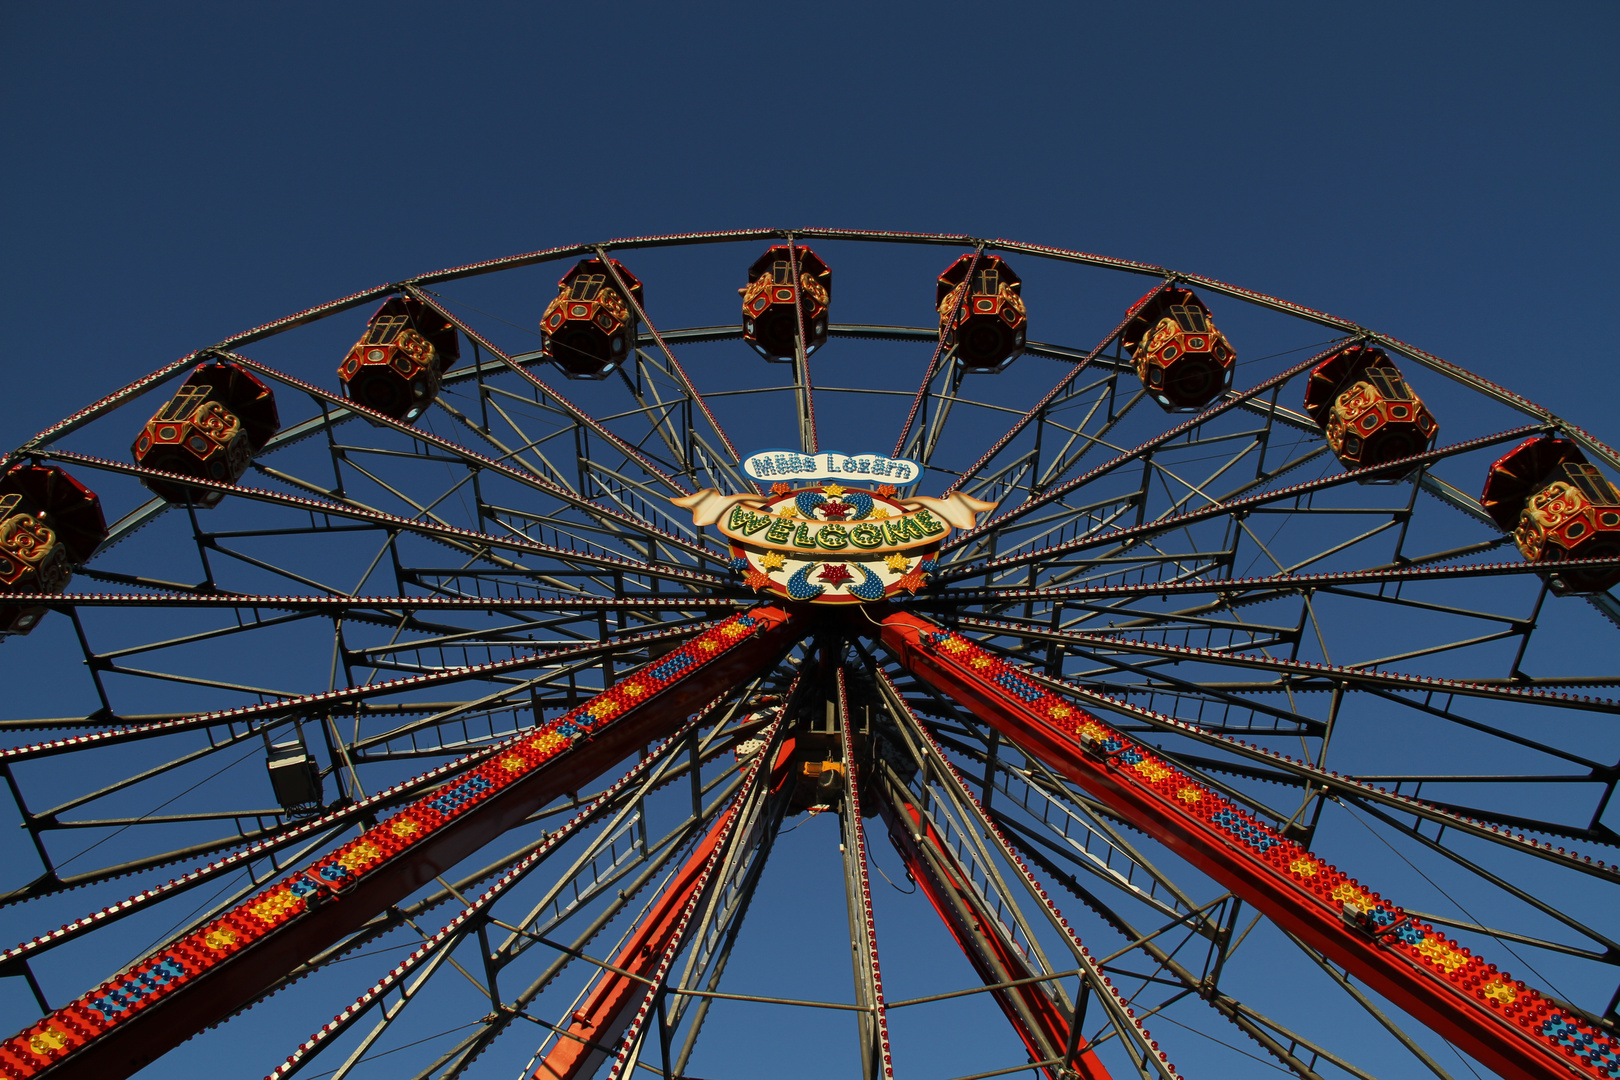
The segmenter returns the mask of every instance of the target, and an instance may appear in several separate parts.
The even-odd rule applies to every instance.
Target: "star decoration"
[[[886,561],[887,568],[891,571],[904,574],[909,568],[909,561],[904,554],[896,552],[887,556]]]
[[[777,482],[772,485],[770,489],[773,495],[782,496],[789,494],[794,490],[791,484],[783,482]]]
[[[892,497],[896,494],[898,489],[895,485],[885,483],[880,485],[875,489],[878,494],[885,497]]]
[[[872,519],[883,519],[891,516],[889,509],[880,507],[876,507],[867,515]]]
[[[838,484],[827,484],[822,487],[822,492],[830,498],[837,498],[841,496],[845,493],[846,489]]]
[[[845,564],[838,564],[830,563],[825,565],[817,579],[834,586],[840,585],[854,579]]]
[[[837,501],[830,501],[822,504],[821,509],[827,520],[832,521],[841,521],[852,508],[849,504]]]
[[[797,510],[790,504],[779,509],[776,513],[779,518],[786,519],[796,519],[798,516]]]
[[[902,576],[897,583],[899,587],[913,594],[918,592],[926,586],[926,577],[914,570]]]
[[[760,558],[760,564],[766,571],[777,570],[783,567],[785,560],[781,552],[774,551],[769,551]]]
[[[744,574],[744,582],[750,589],[760,590],[768,587],[771,583],[769,575],[751,569]]]

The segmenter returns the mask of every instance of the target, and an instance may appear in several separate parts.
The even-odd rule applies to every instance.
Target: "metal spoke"
[[[1620,778],[1607,722],[1620,708],[1620,678],[1600,663],[1620,599],[1585,584],[1620,578],[1620,555],[1537,559],[1484,477],[1518,441],[1555,437],[1612,480],[1620,451],[1452,362],[1346,319],[1196,274],[1014,240],[859,230],[763,228],[557,246],[415,276],[335,299],[191,352],[35,434],[0,462],[90,482],[111,525],[68,564],[74,581],[0,587],[14,682],[0,765],[26,844],[0,897],[25,940],[0,955],[27,1026],[0,1047],[0,1073],[103,1080],[300,981],[300,999],[338,1012],[274,1072],[358,1076],[378,1066],[430,1080],[516,1071],[677,1077],[738,1045],[732,1002],[851,1014],[864,1076],[890,1075],[893,1055],[942,1074],[1174,1077],[1171,1059],[1234,1075],[1261,1059],[1301,1077],[1372,1076],[1387,1050],[1444,1077],[1448,1040],[1482,1074],[1598,1078],[1620,1065],[1614,794]],[[670,500],[696,492],[767,498],[743,462],[781,407],[806,456],[825,443],[855,454],[883,415],[930,478],[895,500],[957,495],[997,504],[901,559],[907,579],[874,603],[833,569],[871,555],[829,548],[818,600],[759,601],[786,588],[735,554],[751,547]],[[670,308],[658,327],[614,259],[664,249],[690,274],[768,243],[799,285],[816,241],[850,258],[918,244],[952,251],[952,273],[1014,262],[1057,338],[1018,341],[1017,363],[982,371],[958,348],[972,289],[926,321],[896,302],[854,323],[784,316],[772,366],[745,361],[745,325]],[[736,993],[755,935],[782,934],[765,868],[812,833],[784,836],[789,815],[838,809],[855,1003]],[[213,364],[272,393],[281,424],[215,471],[124,450],[163,398]],[[886,998],[879,968],[862,806],[879,814],[920,896],[889,900],[941,920],[978,977]],[[614,366],[561,394],[534,335],[533,274],[590,259],[633,310]],[[1391,459],[1359,464],[1321,402],[1346,349],[1384,350],[1445,431]],[[1140,317],[1169,290],[1197,290],[1239,354],[1203,399],[1174,400],[1138,366]],[[369,408],[332,343],[376,341],[400,310],[432,341],[423,382],[394,414]],[[1007,1018],[1016,1060],[936,1067],[951,1032],[891,1046],[888,1011],[945,1002]],[[1324,861],[1329,852],[1435,912],[1398,907]],[[124,965],[80,999],[86,956]],[[848,375],[817,386],[808,361],[824,347]],[[430,836],[367,853],[407,816]],[[891,381],[925,347],[930,355],[915,391]],[[1484,961],[1512,959],[1520,983]],[[897,932],[890,967],[911,960]],[[1048,889],[1081,901],[1065,915]]]

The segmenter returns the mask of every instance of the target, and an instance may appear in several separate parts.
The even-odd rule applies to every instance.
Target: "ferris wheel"
[[[1194,274],[1033,244],[959,236],[805,229],[685,234],[560,247],[408,278],[299,312],[187,355],[30,438],[0,465],[0,623],[8,702],[0,748],[14,821],[0,903],[10,934],[0,967],[13,1037],[0,1044],[0,1077],[104,1078],[167,1073],[187,1053],[221,1076],[722,1077],[742,1073],[955,1077],[1400,1076],[1619,1077],[1615,713],[1620,454],[1535,404],[1428,352],[1341,318]]]

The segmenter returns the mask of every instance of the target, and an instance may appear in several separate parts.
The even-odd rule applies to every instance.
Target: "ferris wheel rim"
[[[0,458],[2,472],[35,448],[68,432],[107,400],[135,391],[143,393],[218,350],[229,350],[407,289],[612,250],[777,239],[818,239],[942,246],[964,246],[1007,251],[1174,281],[1193,282],[1226,295],[1309,320],[1351,336],[1377,342],[1452,379],[1493,396],[1516,409],[1564,431],[1611,467],[1620,470],[1620,452],[1533,402],[1455,364],[1394,337],[1367,330],[1362,325],[1284,299],[1202,275],[1176,271],[1163,266],[1013,240],[980,238],[972,235],[818,228],[773,228],[644,235],[554,247],[458,265],[375,286],[313,306],[231,335],[215,344],[184,355],[46,429]]]
[[[235,347],[397,292],[424,290],[426,285],[575,257],[639,248],[693,244],[785,239],[789,244],[815,239],[973,247],[977,250],[1005,251],[1110,269],[1168,281],[1198,284],[1204,288],[1342,331],[1347,338],[1379,344],[1536,419],[1541,423],[1494,437],[1503,440],[1516,438],[1525,433],[1557,428],[1613,467],[1620,467],[1620,456],[1606,445],[1530,402],[1439,358],[1398,341],[1331,316],[1204,277],[1171,272],[1163,268],[1012,241],[988,240],[943,234],[892,233],[811,229],[803,230],[758,230],[625,238],[597,244],[555,248],[471,264],[419,276],[344,297],[247,331],[167,365],[43,432],[8,455],[0,469],[29,458],[86,463],[85,459],[71,453],[48,449],[48,445],[98,415],[94,410],[111,401],[121,405],[179,373],[187,365],[212,356],[244,361],[255,367],[265,367],[234,353]],[[686,336],[693,340],[721,340],[742,336],[737,329],[694,328],[690,330],[652,331],[650,336],[661,348]],[[935,331],[894,326],[834,326],[837,336],[902,336],[906,338],[932,337]],[[745,597],[710,594],[701,600],[673,601],[675,605],[719,611],[745,605]],[[931,603],[975,603],[961,596],[972,592],[971,588],[943,595],[915,597],[895,605],[901,608],[922,608]],[[975,564],[958,569],[950,580],[964,580],[985,572],[985,567]],[[1056,347],[1031,343],[1031,353],[1044,351],[1059,359],[1082,360],[1084,355],[1061,356]],[[723,580],[711,574],[691,577],[693,586],[720,586]],[[107,600],[88,596],[81,599],[86,607],[115,603],[115,594],[106,594]],[[229,606],[230,596],[195,598],[215,606]],[[405,597],[348,597],[343,602],[401,600]],[[978,626],[971,616],[958,624],[988,631],[995,627]],[[492,601],[482,604],[467,600],[469,611],[497,605]],[[1611,566],[1614,560],[1590,560],[1593,567]],[[55,596],[57,603],[72,604],[80,598]],[[1510,686],[1507,691],[1530,695],[1549,692],[1534,690],[1514,690]],[[231,493],[242,493],[235,485],[213,485]],[[1462,568],[1471,575],[1485,572],[1483,567]],[[96,467],[113,466],[119,469],[118,462],[98,462]],[[973,537],[964,533],[956,542],[964,544]],[[1528,574],[1535,571],[1516,565],[1515,571]],[[150,603],[163,604],[163,597],[151,596]],[[285,602],[298,603],[298,597],[281,597]],[[1407,797],[1395,795],[1391,805]],[[662,632],[652,632],[642,637],[651,638]],[[1117,637],[1110,641],[1116,646],[1122,643]],[[532,354],[516,359],[536,359]],[[581,603],[597,598],[581,597]],[[403,431],[408,425],[394,425]],[[449,609],[452,603],[437,605]]]

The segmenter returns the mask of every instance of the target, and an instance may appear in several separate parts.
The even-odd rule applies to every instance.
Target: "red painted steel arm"
[[[590,1075],[605,1061],[628,1026],[664,953],[676,945],[684,914],[691,900],[703,890],[711,857],[727,837],[736,803],[730,811],[716,816],[716,820],[628,937],[612,963],[618,971],[606,970],[581,1005],[570,1017],[571,1022],[533,1075],[535,1080],[569,1080]],[[772,792],[779,792],[787,779],[794,743],[790,737],[779,752],[772,774]]]
[[[986,908],[956,856],[914,806],[884,783],[872,786],[892,842],[913,877],[987,986],[1029,978],[1040,974],[1008,938],[1002,925]],[[1048,1061],[1061,1058],[1068,1044],[1070,1017],[1038,983],[1028,983],[991,992],[1035,1061]],[[1083,1080],[1108,1080],[1109,1074],[1082,1037],[1072,1062]]]
[[[1275,923],[1341,965],[1415,1017],[1504,1076],[1564,1080],[1572,1076],[1607,1079],[1620,1074],[1620,1043],[1465,949],[1296,844],[1103,721],[1039,687],[1007,663],[959,635],[911,613],[895,611],[882,620],[881,639],[901,665],[960,704],[1267,915]]]
[[[634,929],[612,963],[624,973],[606,970],[578,1010],[572,1012],[567,1028],[535,1072],[535,1080],[568,1080],[591,1075],[604,1062],[631,1019],[632,1006],[638,1001],[645,982],[674,937],[681,913],[698,888],[705,866],[726,830],[730,818],[721,814]]]
[[[640,746],[677,726],[687,713],[771,663],[799,636],[799,619],[777,607],[762,606],[724,621],[465,774],[198,930],[173,941],[0,1045],[0,1075],[19,1079],[40,1076],[109,1080],[125,1077],[170,1049],[246,1005],[286,973],[510,828],[556,796],[577,789]]]

